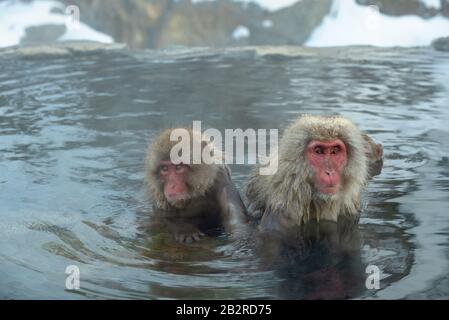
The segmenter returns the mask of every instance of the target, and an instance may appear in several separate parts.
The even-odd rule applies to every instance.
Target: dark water
[[[338,54],[309,55],[292,58],[281,54],[261,56],[246,52],[221,54],[202,52],[198,56],[155,53],[102,53],[28,60],[0,55],[0,298],[288,298],[449,298],[449,55],[427,49],[383,50],[338,49]],[[178,245],[163,231],[149,233],[145,226],[152,209],[143,190],[143,162],[146,145],[160,129],[175,125],[188,125],[200,119],[204,127],[225,128],[283,128],[301,113],[327,114],[336,113],[348,116],[385,146],[385,166],[382,174],[373,180],[364,195],[365,207],[358,230],[361,240],[346,239],[349,244],[361,241],[360,250],[342,258],[316,246],[305,260],[269,268],[251,246],[233,242],[225,237],[210,238],[188,246]],[[365,267],[372,263],[382,269],[381,290],[365,289]],[[67,265],[78,265],[81,273],[81,289],[73,292],[64,289]],[[233,176],[239,188],[243,189],[250,167],[234,165]]]

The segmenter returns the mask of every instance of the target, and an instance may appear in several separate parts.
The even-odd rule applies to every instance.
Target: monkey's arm
[[[186,214],[186,216],[181,216],[179,211],[168,211],[159,209],[154,207],[152,216],[151,217],[151,223],[149,224],[150,232],[159,232],[162,230],[167,231],[172,234],[176,241],[183,244],[187,244],[200,239],[205,235],[199,228],[199,220],[202,218],[191,208],[191,212]]]
[[[180,243],[189,243],[200,240],[205,234],[199,230],[197,223],[191,219],[173,218],[166,218],[165,221],[168,228],[175,238],[176,241]]]
[[[366,134],[362,134],[365,141],[365,151],[368,161],[368,170],[370,178],[380,174],[383,166],[383,148],[381,144],[377,144],[373,139]]]
[[[248,222],[248,218],[245,206],[243,202],[237,189],[231,180],[229,171],[226,168],[226,172],[223,172],[217,190],[217,201],[223,225],[226,231],[232,233],[244,226]]]

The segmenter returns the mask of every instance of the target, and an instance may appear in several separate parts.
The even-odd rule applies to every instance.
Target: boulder
[[[433,48],[439,51],[442,51],[449,52],[449,37],[442,37],[444,38],[439,38],[433,41],[432,44]]]

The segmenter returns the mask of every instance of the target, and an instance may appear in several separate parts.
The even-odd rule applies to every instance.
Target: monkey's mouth
[[[167,197],[167,200],[171,206],[178,208],[183,208],[190,200],[190,198],[188,194],[180,194],[178,195]]]
[[[336,195],[339,192],[340,188],[340,184],[336,183],[338,184],[326,184],[317,186],[317,189],[318,193],[328,196]]]
[[[320,192],[326,194],[332,195],[338,193],[339,189],[339,185],[333,185],[331,186],[324,186],[319,189]]]

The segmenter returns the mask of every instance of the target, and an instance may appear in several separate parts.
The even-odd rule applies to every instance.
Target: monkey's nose
[[[335,171],[333,170],[327,170],[325,171],[326,175],[330,176],[334,175]]]

